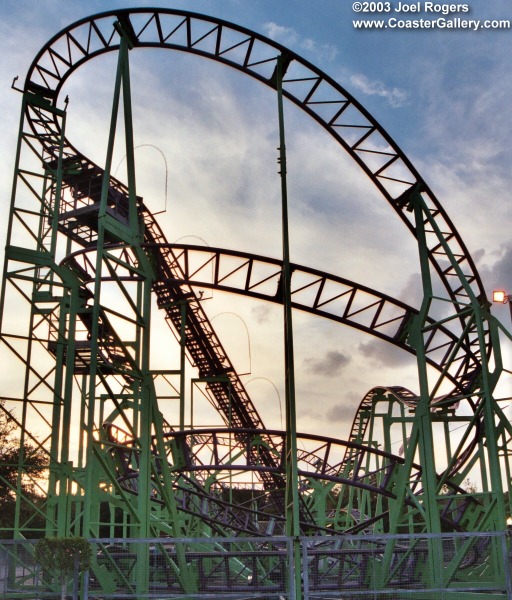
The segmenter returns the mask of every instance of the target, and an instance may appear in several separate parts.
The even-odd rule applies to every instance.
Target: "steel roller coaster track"
[[[292,51],[256,33],[215,18],[167,9],[130,9],[99,14],[79,21],[54,36],[35,58],[23,87],[23,112],[4,272],[1,340],[4,352],[26,368],[17,390],[5,394],[5,400],[23,403],[22,439],[28,439],[49,457],[45,532],[98,537],[105,504],[125,515],[108,523],[109,532],[121,528],[131,537],[165,536],[258,536],[286,532],[286,435],[267,429],[203,308],[197,288],[241,294],[262,301],[283,304],[283,261],[241,251],[170,244],[156,217],[135,191],[134,181],[124,183],[111,176],[109,162],[103,169],[82,154],[66,137],[61,91],[68,78],[84,63],[108,52],[119,52],[117,93],[129,80],[128,52],[142,48],[156,48],[189,53],[233,68],[276,91],[278,56],[284,65],[283,96],[317,121],[365,173],[417,240],[426,300],[419,309],[336,275],[292,264],[290,299],[292,307],[350,326],[397,346],[417,357],[421,388],[416,394],[400,386],[372,388],[360,403],[347,441],[303,434],[297,435],[300,527],[304,535],[496,530],[504,523],[502,472],[512,432],[492,394],[502,369],[497,334],[474,263],[441,204],[401,150],[375,120],[340,84]],[[160,411],[155,381],[169,373],[151,371],[149,357],[150,307],[152,295],[227,428],[189,431],[169,424]],[[29,305],[28,329],[7,319],[16,296]],[[443,468],[435,469],[432,429],[443,429]],[[483,494],[467,493],[463,481],[480,467]],[[76,424],[83,434],[74,468],[68,442]],[[12,527],[21,536],[31,531],[31,520],[23,523],[21,508]],[[432,296],[431,268],[442,283],[444,298]],[[126,310],[119,309],[106,288],[125,298]],[[450,422],[462,423],[463,434],[451,436]],[[394,546],[384,552],[383,564],[393,564]],[[43,424],[40,436],[30,430],[34,417]],[[433,307],[440,299],[444,307],[442,319]],[[458,566],[476,564],[457,554]],[[75,499],[71,509],[67,497],[73,490]],[[399,431],[398,439],[391,439],[390,428]],[[129,100],[124,86],[125,119]],[[399,441],[403,445],[399,456],[393,447]],[[438,375],[423,378],[429,368]],[[183,402],[183,382],[178,387]]]

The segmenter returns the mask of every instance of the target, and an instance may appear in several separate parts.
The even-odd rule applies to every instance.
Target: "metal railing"
[[[92,564],[87,572],[62,573],[56,569],[44,571],[35,561],[34,553],[37,540],[0,540],[0,598],[36,600],[65,598],[75,600],[132,600],[185,598],[189,600],[224,599],[296,600],[293,586],[293,553],[298,551],[292,539],[283,537],[239,538],[172,539],[164,538],[142,540],[111,538],[91,540]],[[371,600],[431,599],[435,600],[512,598],[509,532],[404,536],[376,535],[353,536],[305,537],[300,539],[302,598],[314,600],[348,599]]]

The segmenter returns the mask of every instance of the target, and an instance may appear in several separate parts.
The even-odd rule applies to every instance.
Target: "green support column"
[[[437,483],[434,444],[432,430],[431,401],[428,378],[423,329],[430,309],[433,294],[424,224],[421,194],[415,193],[411,198],[414,210],[424,297],[422,305],[410,338],[410,342],[416,350],[419,380],[420,400],[416,412],[416,417],[420,422],[418,443],[423,475],[422,479],[424,487],[424,503],[426,515],[427,529],[430,533],[441,533],[440,519],[437,504]],[[435,552],[434,561],[440,559],[440,554]],[[437,569],[441,563],[436,566],[437,577],[439,573]]]
[[[180,383],[179,400],[180,404],[179,413],[179,428],[182,432],[185,428],[185,379],[186,357],[186,327],[187,305],[187,301],[185,298],[181,300],[180,307],[180,314],[181,318],[180,325]],[[192,428],[192,418],[190,426]]]
[[[73,378],[75,351],[76,319],[80,304],[78,290],[78,282],[69,277],[69,272],[62,271],[63,280],[68,282],[67,290],[61,301],[58,338],[57,342],[58,346],[56,365],[56,381],[54,398],[54,406],[53,429],[58,436],[60,431],[60,445],[56,445],[55,450],[56,456],[51,458],[56,460],[59,471],[59,491],[56,501],[57,514],[55,519],[57,527],[56,534],[62,537],[71,535],[70,528],[69,500],[70,486],[73,477],[72,466],[69,461],[69,440],[72,439],[71,418],[73,391]],[[49,488],[55,492],[55,486],[49,484]],[[57,475],[51,470],[51,478]],[[47,518],[47,526],[52,521]]]
[[[414,212],[419,252],[419,259],[422,278],[423,300],[419,313],[414,319],[409,332],[409,343],[416,351],[419,388],[419,397],[413,420],[413,424],[404,457],[405,462],[397,479],[396,490],[396,500],[392,503],[390,511],[390,533],[400,533],[399,529],[404,513],[411,474],[416,453],[418,451],[422,472],[421,481],[423,486],[422,501],[423,517],[426,531],[430,533],[441,533],[441,525],[437,502],[437,482],[431,412],[431,405],[424,340],[424,328],[431,304],[433,295],[423,217],[421,195],[415,189],[410,195],[410,206]],[[442,546],[439,539],[432,538],[428,540],[430,560],[426,562],[430,568],[426,578],[434,587],[442,583]],[[380,586],[383,586],[391,567],[395,542],[387,544],[382,570],[378,578]]]
[[[506,517],[501,467],[498,446],[497,423],[498,425],[497,413],[500,409],[493,395],[496,384],[503,370],[501,359],[500,343],[497,325],[488,313],[485,306],[488,301],[484,298],[477,298],[474,293],[459,263],[444,240],[438,225],[428,210],[420,195],[422,217],[429,225],[437,236],[444,251],[449,258],[452,267],[458,278],[469,301],[467,308],[476,326],[476,333],[480,354],[482,358],[481,381],[479,390],[481,411],[483,416],[486,457],[481,461],[483,468],[488,468],[488,474],[484,478],[484,486],[487,482],[492,499],[489,501],[491,513],[488,517],[488,530],[504,531],[506,527]],[[485,339],[485,328],[490,330],[494,355],[493,359],[494,367],[492,367],[487,357],[487,351]]]
[[[422,482],[423,486],[422,503],[427,531],[436,534],[441,533],[441,525],[437,497],[437,481],[435,461],[435,452],[433,436],[431,406],[432,399],[429,387],[424,339],[424,328],[431,305],[433,294],[426,238],[421,194],[414,192],[411,196],[411,203],[415,218],[423,292],[423,302],[411,332],[409,342],[416,350],[420,397],[415,415],[415,425],[417,422],[417,440],[420,462],[422,469]],[[443,548],[440,538],[429,538],[428,543],[430,559],[427,563],[430,571],[428,579],[436,587],[443,584]]]
[[[278,103],[279,133],[279,158],[281,182],[282,216],[282,238],[283,256],[282,287],[284,314],[285,387],[286,421],[286,449],[285,453],[286,481],[285,497],[286,521],[286,535],[292,538],[294,567],[293,572],[293,587],[290,591],[291,598],[298,600],[302,598],[301,581],[301,568],[302,558],[300,542],[300,528],[299,489],[297,455],[296,399],[295,397],[294,359],[292,312],[291,295],[291,277],[288,216],[286,147],[285,136],[282,81],[290,60],[281,54],[277,59],[276,72],[276,84]]]
[[[9,347],[10,334],[4,335],[9,329],[11,324],[3,322],[7,289],[11,282],[15,282],[19,275],[19,282],[30,282],[32,290],[23,299],[31,302],[28,328],[17,337],[24,340],[23,350],[15,353],[16,360],[21,362],[17,379],[18,389],[14,383],[10,396],[12,400],[21,403],[19,459],[13,532],[14,537],[23,536],[22,505],[25,501],[22,491],[22,481],[26,474],[24,448],[26,443],[30,443],[31,416],[38,411],[37,405],[32,402],[31,393],[35,388],[33,378],[44,377],[33,360],[34,348],[39,349],[41,324],[49,321],[52,307],[58,304],[65,287],[56,271],[55,265],[58,203],[61,195],[62,156],[66,113],[52,105],[48,99],[36,93],[23,93],[10,208],[0,303],[0,325],[3,348]],[[34,171],[30,157],[40,164],[45,160],[44,151],[36,149],[33,144],[33,132],[24,130],[26,114],[36,111],[42,119],[53,119],[60,123],[60,134],[53,138],[54,147],[58,150],[58,167],[53,171],[46,167],[43,175]],[[62,447],[58,426],[48,435],[51,440],[47,477],[50,487],[59,468],[59,454]],[[62,410],[62,354],[53,373],[55,385],[51,403],[54,413],[53,421],[60,424],[60,418],[54,419]],[[29,194],[24,196],[18,205],[18,186],[26,191],[29,180],[31,182]],[[26,239],[14,229],[22,223],[30,234]],[[33,210],[27,210],[26,199],[33,201]],[[19,263],[26,265],[20,272]],[[38,215],[38,225],[32,218]]]
[[[132,266],[127,263],[125,267],[137,274],[137,290],[134,295],[132,307],[134,311],[135,329],[135,348],[134,359],[138,373],[132,384],[133,398],[133,427],[134,441],[139,458],[138,494],[134,503],[136,518],[130,536],[141,539],[151,537],[151,508],[150,504],[152,467],[152,428],[153,418],[152,385],[150,366],[150,328],[152,269],[144,252],[141,248],[141,231],[137,205],[129,62],[129,51],[134,45],[134,36],[128,20],[114,24],[120,36],[120,42],[109,135],[98,218],[98,233],[91,344],[91,364],[89,386],[89,413],[87,417],[88,453],[86,464],[87,473],[85,535],[97,535],[97,528],[94,524],[99,515],[99,501],[94,483],[94,447],[93,432],[95,425],[95,401],[96,387],[101,378],[97,360],[100,336],[99,327],[102,313],[101,292],[104,267],[112,259],[111,252],[105,245],[106,235],[117,237],[133,254],[137,266]],[[126,149],[129,211],[128,226],[113,220],[107,210],[110,178],[121,95],[122,99]],[[137,558],[132,585],[140,596],[147,594],[149,589],[149,549],[147,543],[135,544],[134,548]],[[120,279],[117,283],[128,296]]]

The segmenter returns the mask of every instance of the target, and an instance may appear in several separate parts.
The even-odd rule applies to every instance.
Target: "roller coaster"
[[[304,571],[295,547],[291,581],[279,590],[274,575],[281,567],[267,539],[307,539],[315,567],[309,585],[318,597],[341,598],[355,581],[364,581],[371,562],[379,564],[378,587],[384,591],[414,580],[422,588],[448,582],[456,598],[465,584],[505,578],[499,550],[478,534],[505,531],[509,507],[511,426],[495,391],[505,375],[499,341],[508,334],[491,313],[482,282],[460,236],[437,198],[401,150],[365,108],[335,81],[296,53],[261,35],[219,19],[178,10],[134,8],[98,14],[72,24],[49,41],[35,57],[22,88],[22,109],[2,284],[0,337],[3,366],[3,411],[14,407],[21,440],[16,514],[9,533],[18,539],[46,536],[121,537],[128,540],[159,539],[172,574],[172,596],[197,593],[200,570],[220,595],[252,585],[253,592],[300,595]],[[136,191],[129,57],[142,48],[168,50],[219,63],[251,77],[310,116],[370,180],[416,241],[424,301],[418,308],[337,275],[290,262],[285,251],[279,259],[229,249],[170,243],[157,217]],[[284,329],[291,329],[291,310],[308,312],[388,342],[415,357],[418,368],[418,390],[370,383],[356,414],[347,440],[296,432],[292,362],[287,362],[286,430],[268,429],[219,338],[204,307],[203,290],[235,294],[284,306]],[[67,101],[62,99],[63,86],[78,67],[106,53],[118,53],[106,162],[101,167],[81,153],[66,131]],[[187,428],[185,419],[186,359],[224,426]],[[164,370],[154,368],[150,339],[155,310],[163,316],[181,359]],[[149,590],[149,549],[133,551],[138,568],[121,580],[142,596]],[[126,147],[127,181],[115,178],[111,167],[120,112]],[[416,558],[394,539],[375,550],[372,535],[425,536]],[[36,478],[24,445],[37,448],[47,459]],[[33,501],[22,492],[29,479],[45,499],[36,510],[25,510]],[[197,540],[190,546],[203,567],[192,572],[189,554],[172,540]],[[434,535],[445,533],[461,534],[461,547],[446,549]],[[109,587],[105,564],[92,566],[97,587]],[[211,557],[225,539],[234,545],[220,560]],[[288,330],[287,349],[293,350],[293,339]],[[179,411],[169,415],[169,398]],[[476,489],[467,489],[467,479],[477,482]]]

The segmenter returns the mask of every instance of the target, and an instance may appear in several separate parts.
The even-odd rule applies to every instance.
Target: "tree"
[[[41,470],[46,461],[43,451],[29,443],[21,445],[20,438],[16,433],[18,428],[13,413],[5,407],[5,402],[0,401],[0,537],[11,537],[15,514],[16,498],[20,458],[23,457],[23,473],[21,479],[20,519],[22,523],[29,523],[30,529],[35,528],[42,529],[44,525],[43,519],[37,512],[36,507],[42,504],[43,498],[38,488],[38,482],[41,478]]]
[[[73,576],[77,577],[79,572],[86,571],[90,567],[92,556],[91,546],[86,539],[79,537],[71,537],[67,538],[43,538],[39,540],[35,548],[35,560],[42,568],[46,576],[50,579],[56,579],[61,588],[61,600],[65,600],[68,583]]]

